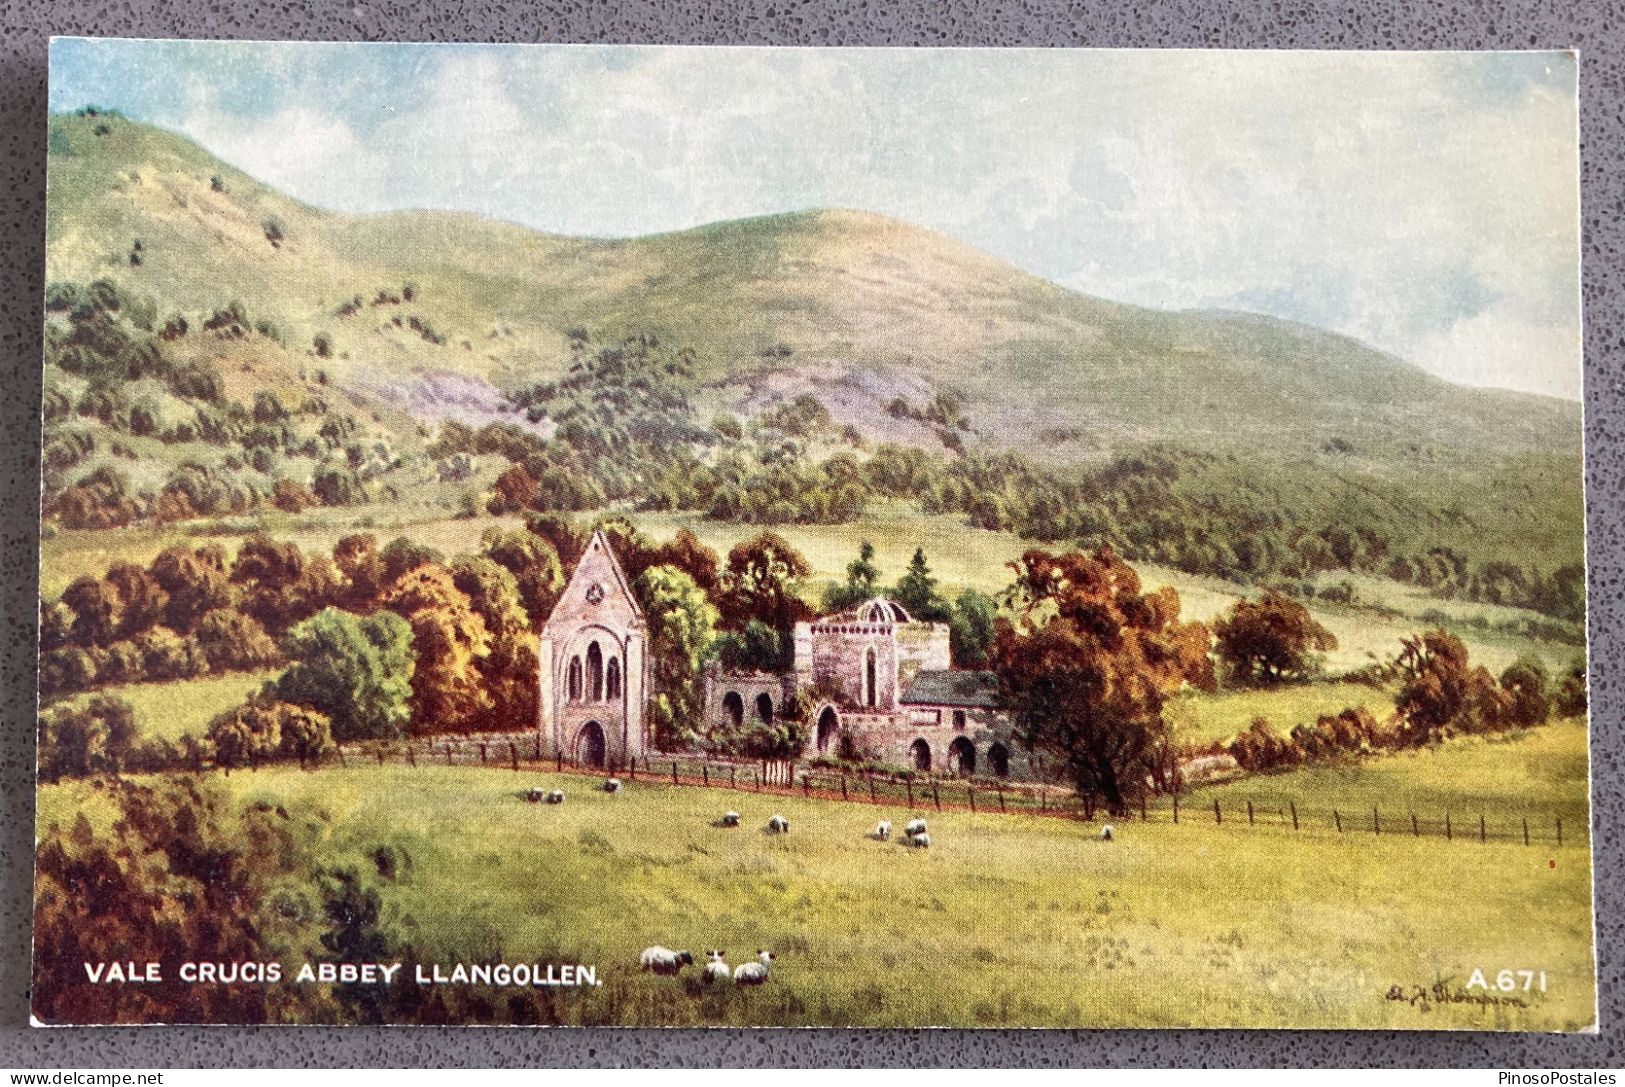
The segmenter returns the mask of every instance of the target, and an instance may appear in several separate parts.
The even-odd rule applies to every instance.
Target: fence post
[[[1179,821],[1179,796],[1176,792],[1173,796],[1173,822],[1176,826]]]
[[[1007,813],[1005,798],[1001,788],[998,792],[999,807],[1001,813]]]
[[[1148,821],[1147,808],[1147,801],[1143,792],[1140,799],[1140,815],[1142,822]]]
[[[1445,814],[1445,826],[1447,841],[1453,840],[1453,830],[1451,818],[1448,809]]]
[[[336,745],[341,767],[347,768],[347,762],[345,759],[342,746]]]
[[[541,735],[538,730],[535,742],[535,761],[540,762],[543,757],[543,749]]]
[[[1296,833],[1299,829],[1299,823],[1298,814],[1295,805],[1295,801],[1289,801],[1293,828]]]
[[[841,789],[843,801],[848,799],[848,785],[847,778],[844,772],[843,772],[840,779],[841,783]]]
[[[487,746],[484,742],[480,742],[477,746],[479,751],[481,765],[487,762]]]
[[[873,804],[878,803],[876,792],[875,782],[872,774],[867,780],[870,802]]]
[[[976,813],[976,807],[974,790],[971,786],[967,785],[967,793],[971,812]]]
[[[513,771],[518,772],[519,768],[519,758],[517,752],[517,744],[511,741],[509,742],[512,766]]]
[[[678,774],[678,762],[674,759],[672,762],[672,783],[675,785],[679,783]]]
[[[1556,835],[1557,845],[1561,846],[1563,841],[1562,834],[1562,821],[1560,817],[1556,819]]]
[[[1041,784],[1039,792],[1041,812],[1047,811],[1047,792]]]
[[[563,757],[562,746],[556,749],[556,771],[562,772],[563,762]]]
[[[1216,824],[1222,824],[1222,817],[1220,803],[1216,798],[1213,804]]]
[[[1342,834],[1342,828],[1340,814],[1335,808],[1333,812],[1336,829],[1337,833]]]
[[[1255,825],[1253,801],[1248,800],[1247,804],[1247,808],[1249,824],[1251,826]]]
[[[408,764],[414,768],[417,766],[414,749],[409,741],[406,747],[406,755]]]
[[[803,775],[803,786],[804,796],[810,798],[811,784],[811,777],[810,773]]]
[[[934,778],[931,783],[933,802],[936,810],[940,811],[941,807],[937,784]]]
[[[709,786],[709,782],[708,763],[702,761],[702,780],[704,785]]]
[[[730,764],[729,771],[730,788],[737,788],[737,767]]]
[[[1523,831],[1524,843],[1526,847],[1530,845],[1530,835],[1527,816],[1522,819],[1523,827]]]
[[[1411,820],[1413,827],[1413,837],[1419,837],[1419,826],[1416,814],[1412,811],[1411,814]]]
[[[445,751],[447,763],[448,766],[453,765],[452,745],[448,742],[445,746]]]
[[[628,779],[632,781],[636,781],[636,757],[634,755],[629,758],[628,767]]]
[[[378,764],[383,766],[384,760],[384,755],[381,745],[375,751]]]
[[[1380,835],[1380,818],[1377,806],[1373,805],[1373,825],[1374,835]]]
[[[1481,812],[1480,823],[1480,836],[1481,844],[1487,842],[1487,834],[1485,817]]]
[[[907,791],[907,806],[912,809],[914,801],[913,801],[912,778],[905,779],[905,784]]]

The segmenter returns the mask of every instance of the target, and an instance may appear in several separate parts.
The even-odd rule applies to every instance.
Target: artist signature
[[[1529,1002],[1522,996],[1491,992],[1472,992],[1459,986],[1454,978],[1444,978],[1427,985],[1392,985],[1387,991],[1385,1000],[1406,1003],[1426,1014],[1436,1006],[1451,1005],[1468,1005],[1488,1008],[1495,1007],[1526,1008]]]

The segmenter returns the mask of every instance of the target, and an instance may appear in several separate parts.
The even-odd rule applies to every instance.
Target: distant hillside
[[[47,277],[59,290],[47,380],[56,453],[48,459],[47,496],[97,467],[116,466],[149,509],[183,463],[267,495],[279,479],[351,494],[337,461],[347,458],[361,488],[420,486],[440,423],[512,421],[543,443],[564,420],[565,440],[518,449],[509,439],[479,447],[500,461],[471,469],[469,488],[486,488],[504,459],[579,484],[574,498],[667,507],[692,501],[731,518],[790,517],[818,465],[836,453],[898,442],[957,469],[893,492],[1030,532],[1052,525],[1062,537],[1131,539],[1159,560],[1260,574],[1326,561],[1300,535],[1370,530],[1364,547],[1373,570],[1403,549],[1407,563],[1462,567],[1454,553],[1549,568],[1581,561],[1579,405],[1550,398],[1454,385],[1346,337],[1267,317],[1225,312],[1161,312],[1084,296],[1028,274],[937,232],[850,209],[796,212],[626,240],[568,239],[463,214],[411,210],[358,218],[311,209],[227,166],[184,138],[116,116],[51,117]],[[71,291],[103,280],[127,302],[116,324],[191,330],[161,337],[165,372],[133,365],[147,383],[129,403],[105,389],[118,349],[92,366],[77,354],[98,328],[73,324]],[[557,384],[586,360],[617,368],[624,340],[650,345],[642,362],[664,385],[628,400],[604,375]],[[199,402],[184,388],[191,367],[220,371],[221,395]],[[1152,447],[1200,453],[1159,458],[1147,481],[1134,478],[1133,457]],[[770,445],[783,432],[795,436],[793,472]],[[212,440],[172,421],[199,409]],[[718,416],[746,422],[742,436],[717,438]],[[982,460],[1012,450],[1040,471]],[[857,489],[831,505],[847,517],[868,492]],[[1311,557],[1247,566],[1260,551]],[[254,497],[177,507],[236,508]],[[418,464],[411,484],[391,466]]]

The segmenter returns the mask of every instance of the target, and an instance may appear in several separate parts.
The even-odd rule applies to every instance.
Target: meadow
[[[1572,848],[1553,866],[1546,850],[1367,835],[1293,837],[1195,821],[1122,825],[1114,842],[1099,842],[1097,824],[1011,815],[931,814],[932,848],[918,851],[867,837],[877,818],[905,819],[906,810],[635,782],[611,797],[580,776],[451,767],[362,766],[307,772],[282,768],[219,778],[242,804],[265,802],[318,815],[320,861],[372,873],[376,848],[393,845],[410,859],[395,879],[376,878],[389,926],[437,961],[579,962],[598,965],[602,988],[568,991],[566,1018],[583,1023],[921,1026],[1290,1026],[1577,1030],[1594,1022],[1589,868]],[[654,943],[696,951],[722,947],[736,964],[764,947],[778,955],[766,987],[711,990],[638,972],[639,951]],[[1390,988],[1435,985],[1459,994],[1474,970],[1546,970],[1548,991],[1511,994],[1524,1006],[1389,999]],[[85,781],[41,788],[40,827],[86,811],[93,822],[106,822]],[[525,804],[521,789],[534,785],[568,791],[563,806]],[[770,837],[760,828],[774,811],[791,819],[790,834]],[[710,825],[728,807],[744,813],[744,827],[726,831]]]

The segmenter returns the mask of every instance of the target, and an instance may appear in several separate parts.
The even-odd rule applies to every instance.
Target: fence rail
[[[603,766],[583,766],[564,756],[542,757],[538,741],[529,735],[434,741],[365,749],[339,749],[335,758],[346,765],[369,762],[420,765],[482,765],[517,772],[545,771],[638,781],[904,808],[914,811],[953,811],[1062,818],[1088,822],[1202,824],[1296,836],[1430,838],[1467,843],[1520,843],[1526,846],[1570,847],[1590,844],[1586,819],[1533,810],[1416,810],[1406,807],[1307,807],[1291,799],[1211,797],[1197,791],[1142,798],[1113,815],[1057,786],[992,779],[834,769],[778,760],[731,761],[680,756],[654,757]]]

